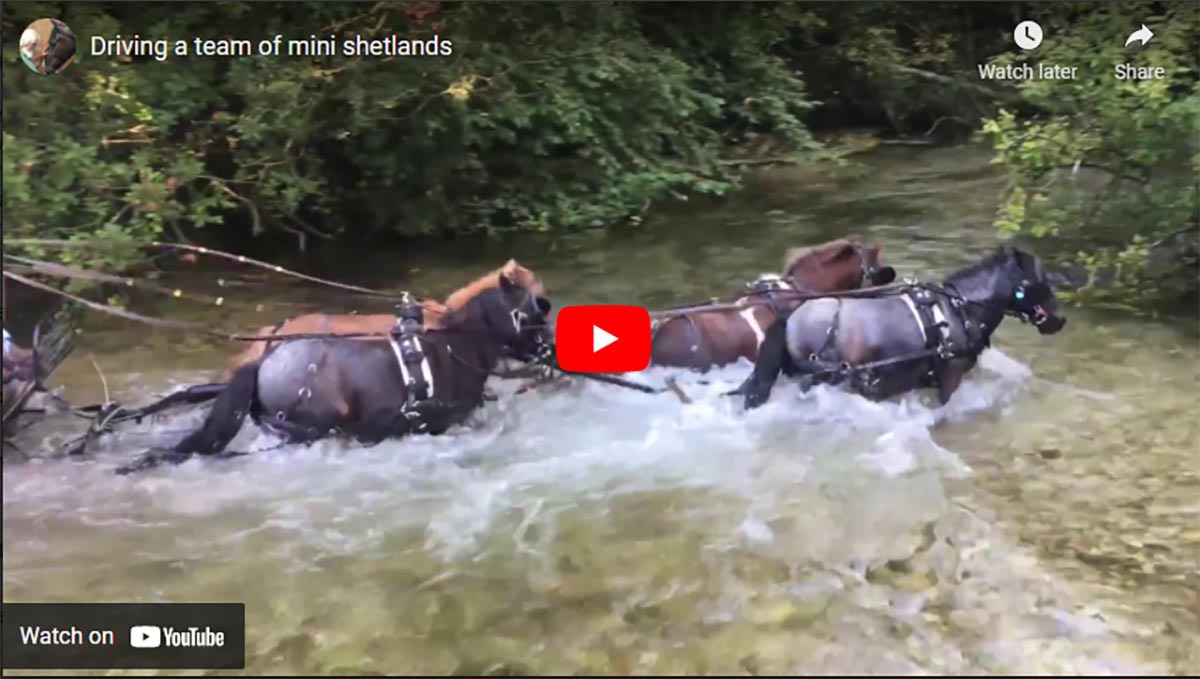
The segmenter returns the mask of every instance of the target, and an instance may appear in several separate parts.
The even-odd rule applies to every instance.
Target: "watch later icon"
[[[1145,24],[1142,24],[1140,28],[1130,34],[1125,42],[1125,46],[1127,47],[1134,42],[1139,42],[1141,46],[1145,46],[1152,38],[1154,34]]]
[[[1043,31],[1041,26],[1037,22],[1031,21],[1023,21],[1017,25],[1014,31],[1014,39],[1017,45],[1023,49],[1030,50],[1037,48],[1042,43],[1043,37]]]

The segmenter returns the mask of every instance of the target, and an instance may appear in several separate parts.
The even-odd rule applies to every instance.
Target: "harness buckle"
[[[400,303],[395,306],[394,312],[396,320],[393,333],[404,337],[424,333],[423,318],[423,306],[406,291],[402,294]]]

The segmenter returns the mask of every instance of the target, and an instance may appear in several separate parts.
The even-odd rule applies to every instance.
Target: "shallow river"
[[[678,378],[694,403],[571,380],[512,397],[517,383],[495,381],[501,398],[452,435],[407,439],[368,448],[334,441],[117,478],[112,468],[148,445],[172,440],[204,413],[195,411],[107,438],[87,460],[7,459],[3,476],[3,581],[5,601],[234,601],[247,603],[247,673],[1102,673],[1200,673],[1200,490],[1197,405],[1200,359],[1194,319],[1169,322],[1069,309],[1067,330],[1049,339],[1009,319],[968,381],[945,408],[923,394],[877,404],[823,386],[806,395],[782,382],[766,406],[749,414],[720,394],[742,380],[749,364]],[[977,151],[891,147],[857,158],[866,168],[821,176],[794,170],[772,170],[725,204],[673,208],[649,218],[647,230],[461,243],[329,260],[338,279],[440,295],[513,256],[540,274],[557,306],[583,302],[641,303],[653,307],[730,294],[758,273],[778,269],[785,249],[859,231],[884,244],[886,260],[903,274],[936,279],[983,256],[996,242],[990,226],[1001,184]],[[54,379],[75,404],[101,399],[98,365],[115,399],[136,404],[185,383],[207,380],[230,346],[96,317]],[[309,286],[243,290],[220,312],[166,300],[139,309],[240,331],[307,309],[371,308],[367,302]],[[48,420],[30,427],[21,441],[31,451],[74,433]],[[248,451],[278,442],[248,426],[231,447]],[[638,378],[658,385],[668,373],[654,368]]]

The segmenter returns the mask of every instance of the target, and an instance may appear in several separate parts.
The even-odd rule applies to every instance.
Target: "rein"
[[[783,289],[759,291],[753,291],[723,299],[741,300],[747,297],[757,297],[761,298],[771,295],[786,299],[805,301],[824,298],[859,297],[875,298],[899,293],[909,285],[903,283],[892,283],[885,285],[838,292],[814,292]],[[741,303],[720,301],[724,298],[715,298],[709,302],[691,306],[675,307],[666,310],[649,312],[652,319],[664,319],[677,317],[692,313],[699,313],[716,311],[742,310],[755,306],[769,306],[771,302],[765,299],[758,299]]]
[[[1010,316],[1026,320],[1021,314],[994,303],[968,299],[942,285],[931,283],[922,283],[910,279],[905,281],[845,291],[824,293],[789,290],[752,291],[733,299],[742,299],[748,297],[763,297],[770,294],[787,299],[804,301],[829,298],[878,298],[902,294],[907,290],[918,286],[944,295],[961,303],[991,308]],[[715,297],[713,303],[671,308],[666,310],[649,312],[651,319],[669,319],[693,313],[739,310],[757,306],[770,306],[770,300],[761,299],[738,303],[728,303],[720,302]]]
[[[374,332],[346,333],[294,333],[278,335],[250,335],[221,333],[199,324],[155,318],[89,300],[7,270],[2,275],[28,286],[54,294],[85,306],[90,309],[129,320],[135,321],[158,327],[191,331],[216,339],[238,341],[273,341],[302,339],[341,338],[388,337],[388,333]]]
[[[224,297],[211,297],[184,292],[182,289],[163,286],[129,277],[82,269],[54,263],[46,262],[4,253],[4,259],[18,263],[16,267],[9,267],[9,270],[27,274],[41,274],[54,277],[110,283],[128,288],[148,290],[178,299],[184,299],[223,307],[226,301]],[[217,284],[222,285],[224,280],[219,280]]]
[[[147,247],[152,247],[179,250],[212,256],[270,271],[303,280],[363,295],[396,301],[400,298],[396,294],[316,277],[262,261],[201,246],[153,241]],[[112,245],[129,247],[134,245],[126,241],[108,240],[76,240],[20,238],[18,239],[6,239],[6,245],[19,245],[67,248]]]

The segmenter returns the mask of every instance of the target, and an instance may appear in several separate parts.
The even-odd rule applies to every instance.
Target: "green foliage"
[[[111,247],[25,253],[113,269],[139,263],[138,244],[193,235],[248,251],[257,237],[363,238],[504,230],[563,231],[632,222],[652,203],[697,193],[721,195],[737,186],[739,169],[758,156],[804,162],[830,156],[810,136],[808,125],[842,126],[870,119],[910,133],[935,128],[955,139],[981,120],[1010,183],[995,224],[1003,234],[1050,240],[1088,265],[1092,282],[1078,296],[1112,304],[1196,294],[1197,175],[1200,171],[1199,4],[1173,3],[1158,17],[1142,4],[858,3],[465,3],[13,4],[4,16],[4,222],[6,235],[111,240]],[[450,57],[257,56],[234,58],[89,56],[89,37],[114,35],[175,39],[205,38],[325,38],[433,38],[454,41]],[[81,39],[75,63],[60,76],[36,76],[20,63],[16,37],[29,21],[47,15],[62,16]],[[1026,61],[1077,67],[1076,80],[1027,81],[1015,87],[979,82],[976,65],[997,52],[996,65]],[[1032,17],[1044,24],[1047,41],[1032,53],[1013,50],[1010,35],[1016,20]],[[1162,81],[1117,81],[1112,66],[1126,61],[1167,70]],[[1121,46],[1124,35],[1144,21],[1156,34],[1146,48]]]
[[[808,88],[823,105],[816,111],[818,120],[885,127],[902,134],[927,134],[940,138],[963,138],[990,109],[991,99],[980,95],[977,63],[1011,46],[1009,32],[1022,10],[1016,3],[916,3],[859,2],[803,5],[816,16],[811,30],[797,33],[793,40],[795,62],[802,64]]]
[[[1089,283],[1075,294],[1080,299],[1121,306],[1173,300],[1196,293],[1198,282],[1194,245],[1200,204],[1197,188],[1197,171],[1200,167],[1200,96],[1195,55],[1200,51],[1200,4],[1175,3],[1161,16],[1146,16],[1147,5],[1089,5],[1084,12],[1076,5],[1045,5],[1039,18],[1048,37],[1038,51],[1002,55],[992,61],[999,65],[1024,62],[1075,66],[1075,80],[1029,80],[1019,85],[1022,99],[1043,113],[1023,120],[1004,110],[983,125],[996,151],[995,162],[1003,166],[1009,177],[1009,191],[995,222],[1002,233],[1048,239],[1078,252],[1078,259],[1089,271]],[[1163,80],[1117,80],[1114,66],[1124,63],[1165,69]],[[1155,34],[1148,46],[1123,47],[1124,36],[1144,22]]]
[[[735,167],[722,161],[736,153],[722,134],[732,129],[772,132],[796,152],[816,147],[799,117],[807,106],[802,83],[773,49],[803,13],[788,7],[689,6],[687,16],[706,26],[703,39],[694,41],[675,29],[664,33],[654,5],[609,4],[261,3],[117,5],[69,4],[61,14],[80,39],[76,62],[62,74],[48,79],[21,66],[15,37],[30,20],[61,11],[23,5],[10,7],[5,23],[4,218],[7,235],[117,240],[137,243],[209,228],[217,241],[242,243],[247,237],[288,232],[327,237],[512,229],[565,230],[607,225],[638,214],[654,201],[694,192],[722,194],[737,184]],[[351,57],[137,58],[88,56],[88,37],[118,35],[158,38],[265,38],[350,37],[450,38],[452,57]],[[61,257],[119,269],[137,261],[130,248],[66,252]]]

